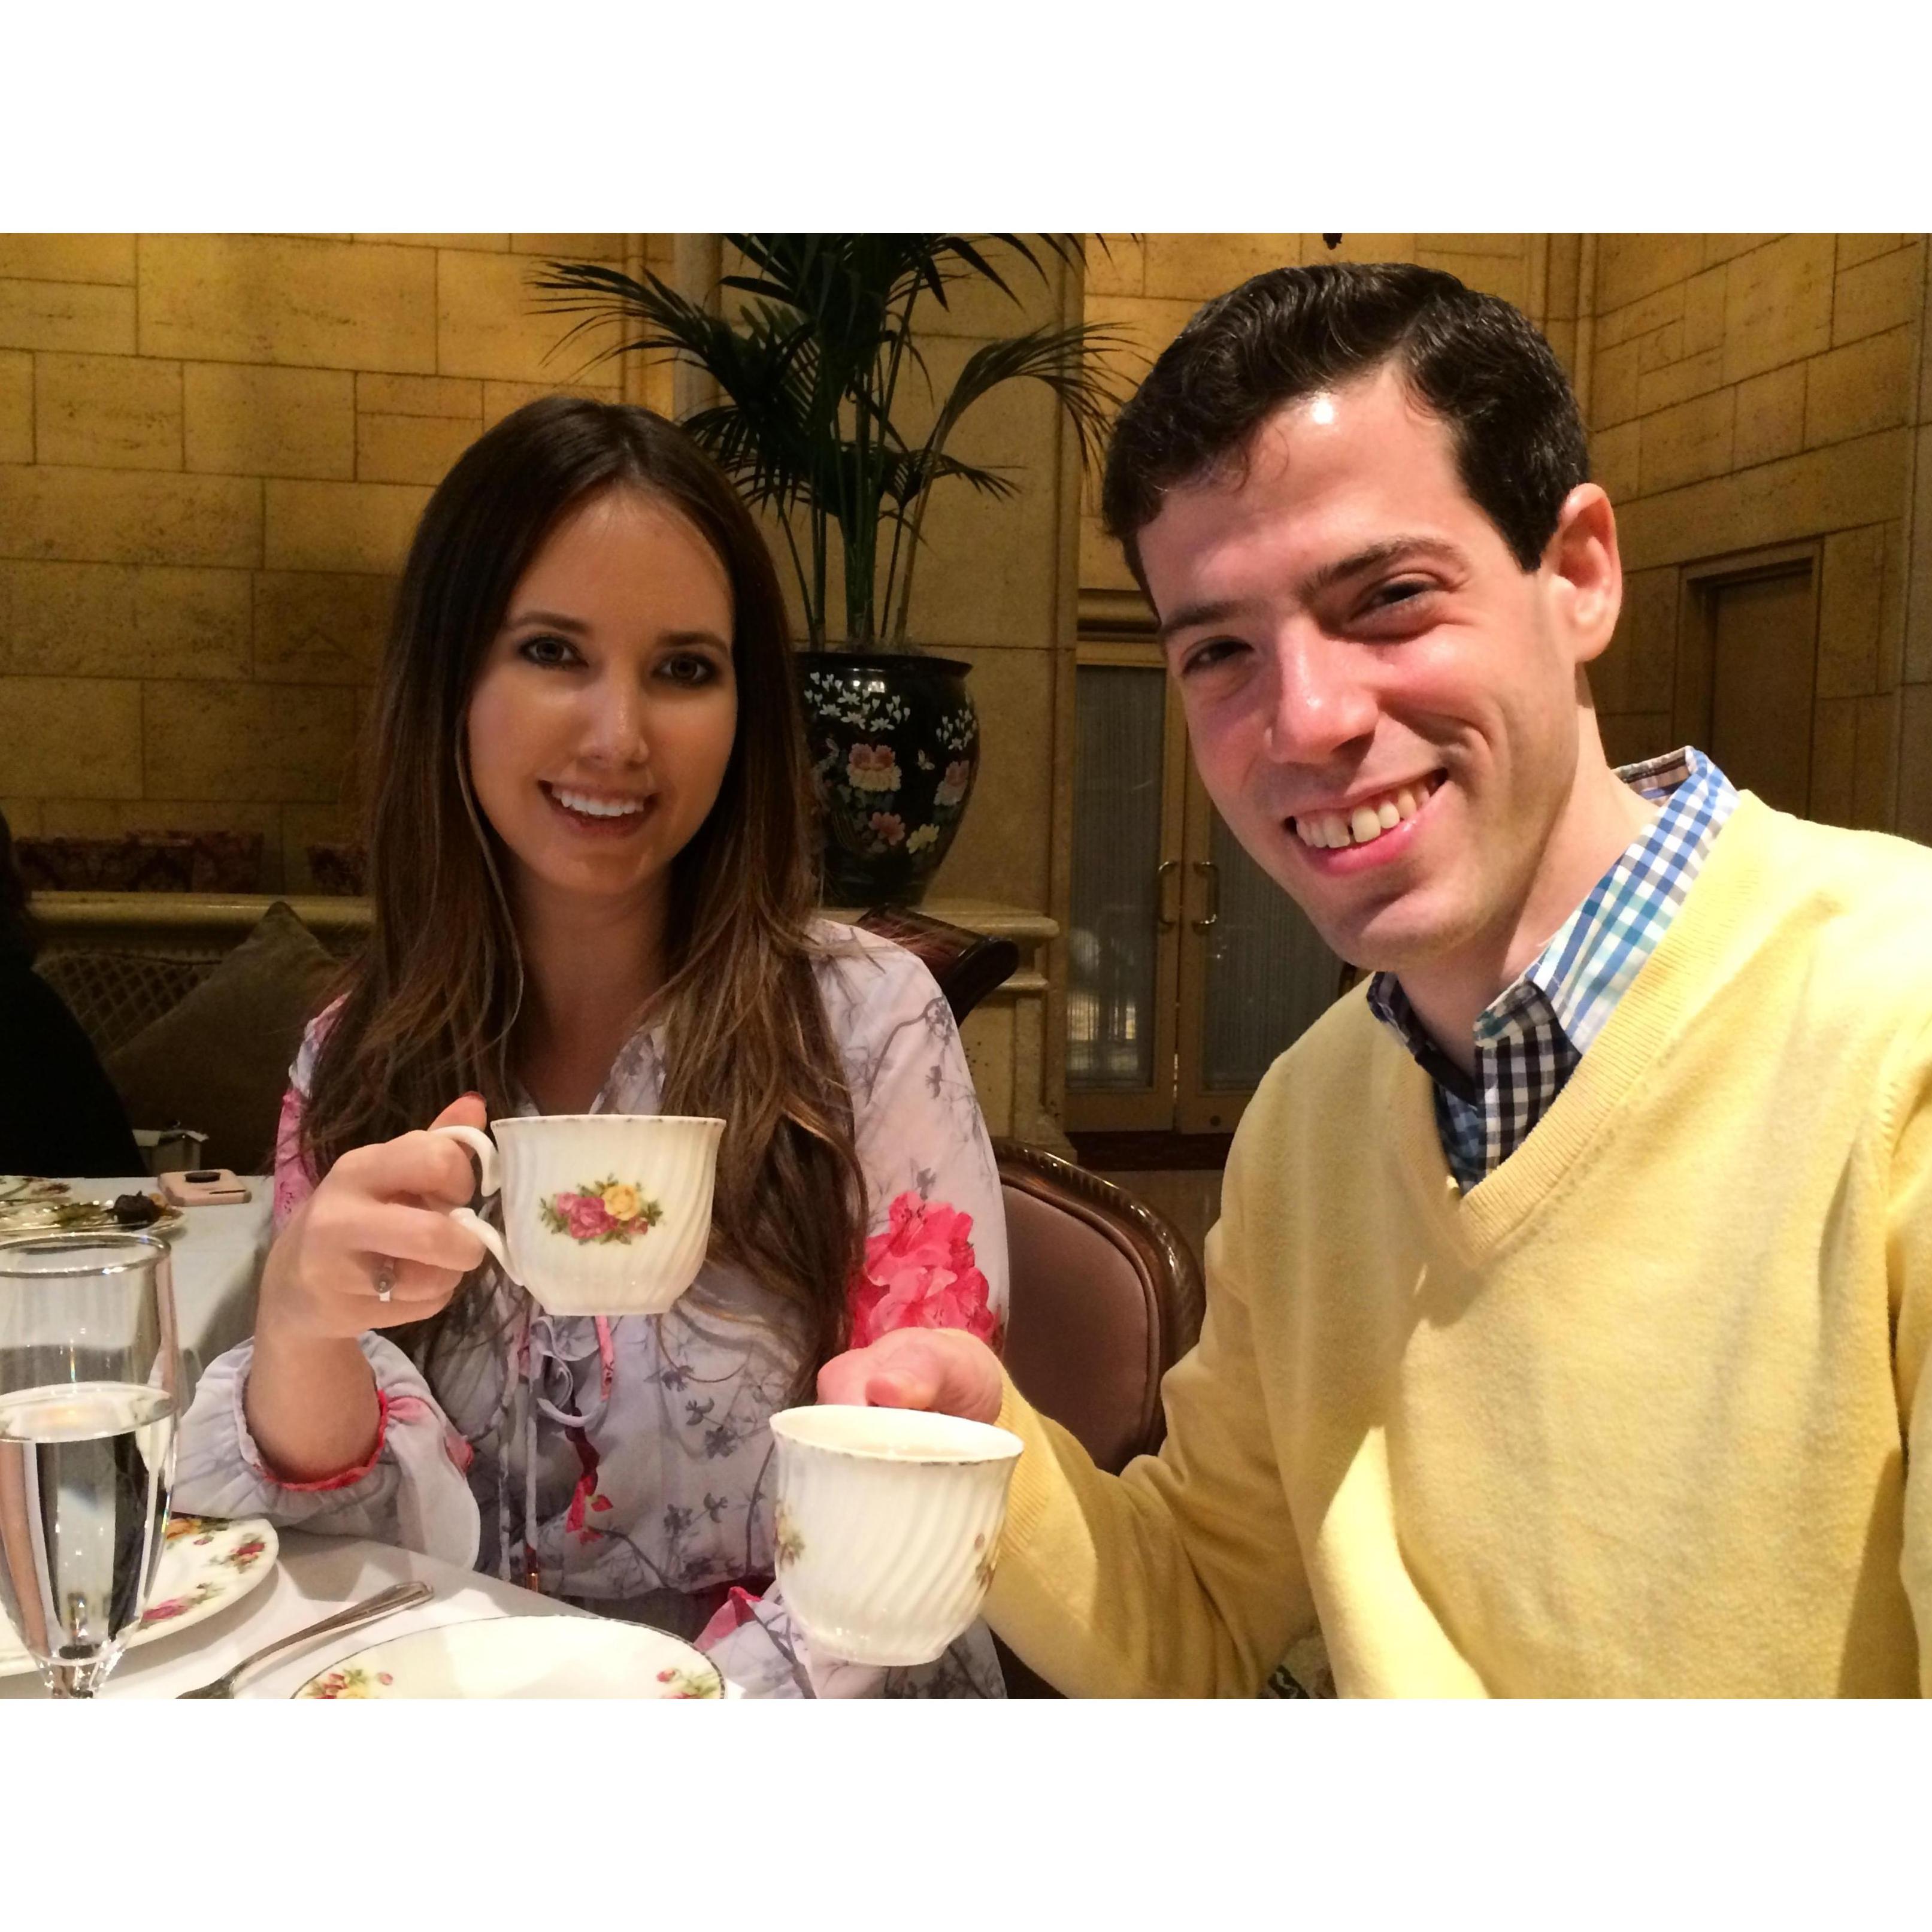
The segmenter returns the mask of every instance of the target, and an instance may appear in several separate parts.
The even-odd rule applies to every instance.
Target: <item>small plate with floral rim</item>
[[[279,1547],[274,1527],[265,1519],[253,1517],[225,1520],[187,1515],[170,1516],[153,1588],[140,1625],[128,1639],[128,1648],[168,1636],[210,1618],[252,1592],[273,1570]],[[36,1666],[4,1622],[0,1621],[0,1677],[31,1671]]]
[[[726,1682],[710,1660],[687,1643],[650,1627],[599,1617],[541,1614],[483,1618],[449,1624],[390,1639],[341,1659],[302,1685],[293,1696],[308,1699],[517,1699],[612,1698],[681,1700],[724,1697]]]

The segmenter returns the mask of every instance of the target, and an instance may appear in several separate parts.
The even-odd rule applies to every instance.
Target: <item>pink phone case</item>
[[[250,1198],[250,1189],[232,1171],[225,1169],[199,1169],[164,1173],[158,1178],[163,1192],[170,1201],[182,1207],[246,1203]]]

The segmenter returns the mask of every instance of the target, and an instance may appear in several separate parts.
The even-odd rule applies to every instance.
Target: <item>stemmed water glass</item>
[[[180,1375],[169,1248],[152,1234],[23,1236],[0,1242],[0,1610],[56,1696],[92,1696],[111,1670],[146,1607],[164,1541],[180,1396]]]

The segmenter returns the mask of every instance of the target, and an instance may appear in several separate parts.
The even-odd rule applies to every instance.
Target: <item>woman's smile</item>
[[[601,838],[624,838],[634,834],[648,823],[656,805],[656,794],[614,794],[586,787],[568,786],[541,780],[538,784],[562,821],[583,836]]]

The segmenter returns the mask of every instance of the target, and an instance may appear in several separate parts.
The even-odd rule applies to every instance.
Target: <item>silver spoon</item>
[[[434,1593],[429,1582],[417,1582],[396,1585],[372,1597],[261,1648],[206,1684],[178,1694],[184,1699],[226,1699],[233,1697],[238,1678],[261,1663],[279,1653],[326,1635],[348,1630],[428,1601]]]

